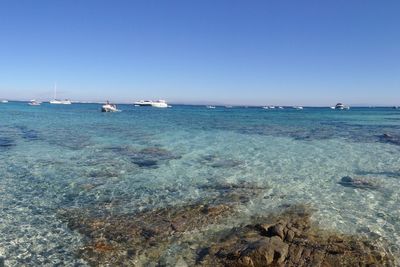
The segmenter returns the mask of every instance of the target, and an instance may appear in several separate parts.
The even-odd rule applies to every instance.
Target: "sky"
[[[172,103],[213,103],[259,105],[333,105],[338,102],[350,104],[400,105],[400,0],[378,0],[301,0],[270,1],[236,0],[56,0],[0,0],[0,98],[26,100],[33,99],[48,100],[52,98],[54,84],[57,83],[58,97],[84,101],[98,101],[131,102],[142,99],[165,99]]]

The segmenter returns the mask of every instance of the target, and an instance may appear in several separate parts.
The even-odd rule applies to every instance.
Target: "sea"
[[[263,188],[262,195],[240,205],[239,215],[232,218],[232,224],[237,224],[252,216],[273,212],[286,205],[305,204],[314,208],[312,218],[321,228],[340,233],[380,239],[386,243],[389,250],[398,257],[400,240],[400,110],[380,107],[354,107],[349,110],[333,110],[327,107],[306,107],[302,110],[286,107],[265,110],[259,107],[218,107],[210,110],[204,106],[177,105],[164,109],[119,104],[120,113],[102,113],[100,104],[51,105],[31,106],[23,102],[0,103],[0,262],[6,266],[87,266],[87,262],[78,255],[79,248],[84,246],[87,237],[70,228],[61,213],[66,210],[95,210],[99,203],[110,203],[106,208],[114,214],[126,214],[169,207],[175,207],[207,199],[207,188],[213,185],[251,183]],[[341,179],[347,176],[371,186],[363,187],[363,183],[343,184]]]

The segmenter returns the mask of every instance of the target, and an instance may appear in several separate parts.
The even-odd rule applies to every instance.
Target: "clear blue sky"
[[[60,97],[76,100],[109,100],[129,102],[140,99],[162,98],[174,102],[201,102],[211,101],[236,104],[315,105],[332,105],[339,101],[351,104],[400,104],[400,1],[352,0],[303,1],[201,0],[143,0],[139,1],[99,0],[0,0],[0,98],[19,99],[47,99],[51,98],[53,83],[57,81]]]

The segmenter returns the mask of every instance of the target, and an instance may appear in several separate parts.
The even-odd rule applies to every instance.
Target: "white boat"
[[[280,109],[285,109],[281,106],[277,107]]]
[[[48,102],[51,104],[59,104],[66,105],[70,105],[73,103],[69,100],[59,100],[55,99]]]
[[[270,109],[275,109],[275,106],[269,106]]]
[[[269,109],[269,107],[267,106],[263,106],[262,109]]]
[[[1,103],[8,103],[8,100],[2,100]]]
[[[68,105],[72,104],[70,100],[64,99],[66,100],[61,100],[57,99],[56,95],[57,93],[57,89],[55,84],[54,91],[54,99],[49,101],[50,104]]]
[[[349,106],[345,106],[345,105],[341,103],[337,103],[335,107],[333,108],[339,110],[344,110],[346,109],[347,110],[351,108]]]
[[[149,100],[142,100],[134,102],[134,105],[137,106],[152,106],[152,104],[153,102]]]
[[[301,106],[296,106],[292,108],[295,108],[293,109],[299,110],[303,110],[303,107]]]
[[[121,111],[117,109],[116,105],[112,104],[110,104],[107,100],[107,103],[102,106],[101,111],[104,112],[118,112]]]
[[[165,100],[160,100],[152,102],[151,106],[153,107],[160,108],[165,108],[169,107]]]
[[[28,105],[33,106],[40,106],[41,104],[41,102],[35,100],[31,100],[28,104]]]
[[[209,109],[215,109],[216,107],[215,106],[207,105],[206,108]]]
[[[134,106],[149,106],[159,108],[165,108],[170,107],[165,100],[151,101],[153,100],[142,100],[134,102]]]

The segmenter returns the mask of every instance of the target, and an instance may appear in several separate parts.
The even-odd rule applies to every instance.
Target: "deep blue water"
[[[0,256],[9,266],[25,264],[38,265],[56,265],[87,264],[76,256],[76,249],[83,243],[83,237],[78,233],[70,230],[58,216],[60,210],[73,207],[89,209],[100,203],[109,203],[118,198],[118,205],[109,207],[117,214],[184,204],[203,198],[207,193],[200,190],[206,185],[224,182],[233,183],[247,181],[268,186],[263,195],[242,207],[243,217],[273,211],[283,203],[308,203],[316,209],[313,219],[326,228],[345,233],[354,233],[366,236],[378,236],[387,241],[395,253],[400,245],[400,111],[389,108],[353,108],[347,111],[339,111],[326,108],[285,109],[265,110],[258,108],[225,108],[207,109],[203,106],[176,106],[166,109],[159,109],[119,105],[120,113],[101,113],[99,104],[76,104],[65,106],[53,105],[29,106],[25,103],[12,102],[0,106]],[[377,186],[376,190],[345,187],[338,183],[344,175],[369,181]]]

